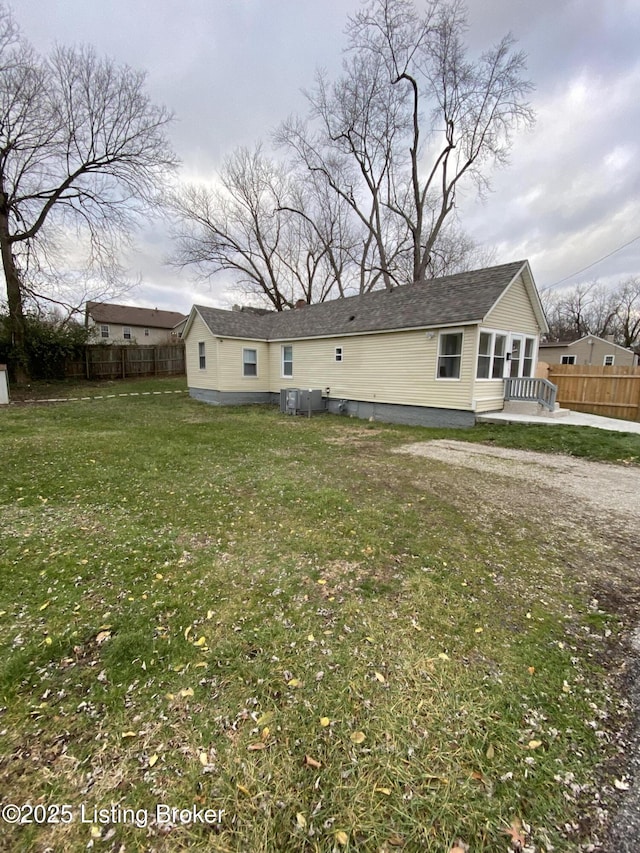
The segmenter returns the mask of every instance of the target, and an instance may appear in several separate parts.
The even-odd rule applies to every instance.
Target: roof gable
[[[248,312],[223,310],[196,305],[185,330],[186,336],[196,310],[214,335],[259,340],[289,340],[305,338],[342,336],[356,334],[480,323],[523,270],[530,278],[528,290],[535,311],[539,301],[527,261],[518,261],[513,263],[449,276],[387,290],[376,291],[363,295],[336,299],[292,310],[258,315]],[[541,328],[547,329],[541,307],[535,314],[540,318]]]

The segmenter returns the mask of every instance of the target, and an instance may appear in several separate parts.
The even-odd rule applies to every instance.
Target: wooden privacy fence
[[[89,345],[85,347],[84,359],[66,362],[65,373],[66,378],[81,377],[92,380],[99,379],[114,379],[135,377],[180,375],[185,373],[185,349],[183,343],[158,346],[112,345]]]
[[[560,406],[582,412],[637,421],[640,421],[640,367],[573,365],[549,365],[548,379],[558,387],[557,400]]]

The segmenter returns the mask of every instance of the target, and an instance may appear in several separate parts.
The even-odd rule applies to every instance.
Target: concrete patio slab
[[[586,426],[613,431],[640,434],[640,422],[630,421],[571,411],[562,417],[557,418],[500,412],[489,413],[485,415],[478,415],[476,419],[478,422],[491,423],[538,424],[556,426]]]

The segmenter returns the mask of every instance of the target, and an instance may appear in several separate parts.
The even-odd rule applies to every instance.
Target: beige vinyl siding
[[[227,338],[217,339],[218,369],[218,383],[217,390],[221,391],[244,392],[269,392],[269,344],[261,341],[244,340]],[[248,377],[243,375],[243,352],[244,348],[257,350],[257,376]]]
[[[463,339],[460,380],[437,380],[438,330],[428,335],[423,331],[394,332],[348,337],[272,342],[270,354],[270,391],[276,392],[285,387],[330,389],[330,398],[439,407],[470,410],[475,363],[476,331],[475,326],[443,330],[449,332],[462,331]],[[293,377],[281,377],[281,347],[285,343],[293,346]],[[342,347],[343,361],[335,362],[335,347]]]
[[[209,390],[218,390],[217,360],[216,353],[216,340],[200,316],[196,314],[185,341],[185,349],[187,380],[188,387]],[[206,370],[201,370],[199,366],[199,351],[198,344],[201,340],[205,342]]]
[[[510,341],[510,332],[536,338],[536,349],[540,330],[533,307],[521,276],[519,276],[505,291],[496,305],[487,315],[481,326],[482,330],[490,330],[508,334]],[[504,380],[480,380],[476,379],[473,388],[474,410],[478,412],[488,412],[502,409],[504,402]],[[534,357],[534,373],[537,357],[537,353]]]
[[[498,380],[486,380],[475,383],[475,404],[474,411],[481,413],[499,410],[503,409],[504,399],[504,379]]]
[[[493,329],[502,329],[538,337],[540,329],[526,289],[520,275],[503,293],[502,297],[484,319],[482,326]]]

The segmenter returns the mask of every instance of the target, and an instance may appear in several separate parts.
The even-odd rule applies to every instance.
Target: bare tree
[[[640,346],[640,277],[626,279],[619,287],[618,294],[618,304],[615,321],[617,338],[620,345],[628,348]]]
[[[24,304],[30,296],[36,299],[46,295],[38,286],[37,270],[43,268],[61,235],[71,233],[89,245],[89,266],[99,273],[116,267],[119,252],[138,222],[140,212],[148,212],[156,202],[158,189],[177,163],[164,132],[172,117],[164,108],[153,105],[144,90],[144,74],[97,57],[91,49],[58,48],[48,57],[38,56],[18,30],[8,10],[0,6],[0,244],[14,348],[18,355],[17,378],[24,379]]]
[[[601,337],[614,334],[615,342],[624,347],[632,347],[640,343],[640,278],[628,278],[614,286],[606,286],[596,281],[554,291],[543,293],[542,297],[550,328],[549,337],[554,340],[575,339],[591,334]]]
[[[348,240],[338,212],[330,199],[326,205],[311,192],[313,185],[300,183],[287,166],[265,156],[259,144],[252,151],[241,147],[225,160],[215,187],[189,186],[176,191],[175,198],[177,247],[171,262],[181,266],[192,265],[205,278],[227,271],[231,274],[234,285],[248,295],[266,302],[277,311],[292,307],[300,299],[310,302],[323,301],[342,279]]]
[[[321,176],[351,211],[363,232],[360,261],[361,289],[371,289],[381,280],[388,289],[401,282],[421,280],[441,271],[439,243],[445,235],[445,223],[455,208],[460,187],[472,183],[481,193],[488,188],[488,169],[506,163],[515,128],[532,124],[533,114],[525,100],[532,86],[524,77],[525,54],[513,50],[513,39],[509,35],[475,61],[468,58],[463,36],[467,25],[462,0],[430,0],[420,15],[411,0],[370,0],[364,9],[348,20],[349,49],[342,76],[332,85],[320,74],[312,91],[306,94],[311,109],[307,121],[292,117],[279,129],[277,140],[291,149],[302,166]]]

